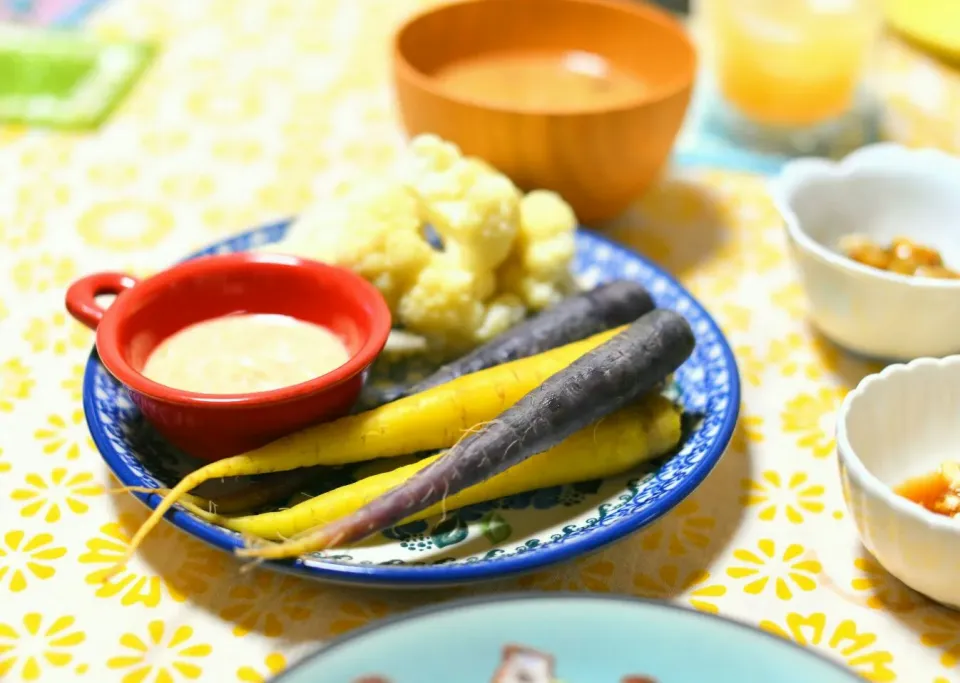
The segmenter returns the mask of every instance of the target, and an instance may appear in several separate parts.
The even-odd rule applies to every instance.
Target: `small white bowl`
[[[774,202],[785,222],[791,252],[809,302],[811,320],[827,337],[854,352],[881,359],[906,360],[921,357],[939,357],[960,352],[960,280],[940,280],[899,275],[861,265],[837,252],[839,239],[855,232],[884,245],[901,235],[940,252],[947,266],[960,270],[960,160],[937,150],[911,150],[895,144],[884,143],[864,147],[838,162],[808,158],[788,162],[769,187]]]
[[[960,608],[960,520],[935,514],[895,493],[893,489],[911,478],[936,472],[943,461],[960,459],[960,355],[942,359],[923,358],[904,364],[893,365],[864,379],[843,401],[837,416],[837,447],[843,493],[863,543],[886,570],[913,589],[951,607]]]

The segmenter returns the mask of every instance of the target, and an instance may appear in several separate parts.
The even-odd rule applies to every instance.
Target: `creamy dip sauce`
[[[203,321],[183,329],[160,343],[148,358],[142,372],[149,379],[176,389],[211,394],[230,394],[268,391],[300,383],[320,376],[344,364],[350,356],[341,339],[325,327],[283,315],[267,314],[245,314],[227,316]]]
[[[524,110],[556,110],[611,107],[629,103],[644,95],[647,87],[636,76],[617,67],[598,55],[586,52],[544,53],[493,53],[481,55],[445,66],[435,76],[449,91],[462,96],[496,105]]]

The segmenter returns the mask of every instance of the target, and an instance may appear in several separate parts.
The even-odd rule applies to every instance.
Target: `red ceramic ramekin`
[[[347,414],[359,396],[365,371],[384,347],[392,324],[388,306],[376,288],[351,271],[305,259],[266,253],[241,253],[198,258],[175,266],[140,282],[124,273],[97,273],[74,282],[66,293],[66,308],[74,318],[96,331],[96,348],[106,369],[125,386],[147,420],[172,444],[199,459],[214,460],[251,450],[281,436],[317,422]],[[342,339],[351,355],[347,363],[316,379],[275,390],[244,394],[206,394],[180,390],[149,380],[140,373],[148,357],[161,341],[185,327],[204,320],[236,313],[282,314],[328,327]],[[117,297],[106,310],[96,303],[97,296],[113,294]]]

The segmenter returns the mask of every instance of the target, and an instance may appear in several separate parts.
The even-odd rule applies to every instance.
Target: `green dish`
[[[147,43],[100,40],[69,32],[29,29],[12,26],[0,26],[0,121],[6,123],[72,129],[86,129],[98,127],[108,116],[139,77],[154,56],[155,47]]]

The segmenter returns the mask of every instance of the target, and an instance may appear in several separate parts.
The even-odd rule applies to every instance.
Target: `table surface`
[[[95,134],[75,136],[0,127],[0,557],[0,679],[15,680],[124,682],[259,681],[312,651],[323,641],[388,614],[433,600],[521,588],[610,592],[660,597],[742,619],[831,654],[873,681],[960,682],[960,618],[911,592],[886,574],[861,548],[841,500],[833,452],[832,415],[844,395],[871,368],[842,354],[807,328],[803,300],[787,259],[777,218],[758,176],[719,170],[677,169],[629,213],[607,228],[610,235],[675,271],[716,315],[736,349],[745,388],[743,414],[736,440],[717,470],[684,504],[647,530],[596,556],[511,582],[439,593],[389,594],[331,587],[260,571],[240,573],[236,563],[165,525],[151,536],[117,583],[103,587],[94,574],[120,555],[144,511],[131,497],[107,495],[108,474],[86,434],[80,403],[81,375],[93,335],[67,319],[62,307],[63,288],[77,275],[104,268],[149,273],[229,233],[295,213],[340,181],[386,166],[403,139],[390,102],[387,43],[392,27],[418,3],[405,0],[203,0],[117,0],[91,19],[91,29],[106,35],[159,37],[165,46],[156,64],[107,126]],[[902,141],[957,149],[960,137],[950,121],[960,121],[960,85],[933,63],[897,43],[885,49],[882,85],[891,113],[888,129]]]

